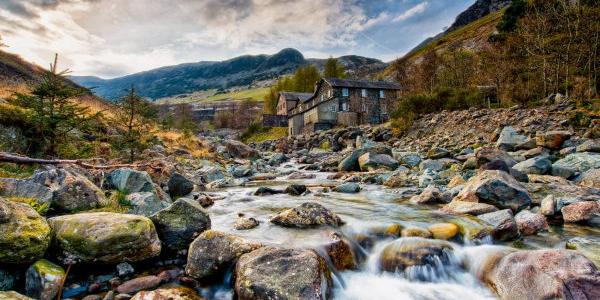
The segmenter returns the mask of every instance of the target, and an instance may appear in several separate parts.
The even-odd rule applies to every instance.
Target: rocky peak
[[[477,0],[476,2],[458,16],[447,32],[452,31],[468,24],[489,14],[500,10],[508,6],[513,0]]]

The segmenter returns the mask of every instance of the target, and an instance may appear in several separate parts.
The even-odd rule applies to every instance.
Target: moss
[[[5,223],[0,224],[0,249],[4,249],[0,253],[0,263],[26,263],[36,259],[44,254],[50,242],[50,228],[46,220],[30,207],[24,204],[6,201],[4,201],[10,209],[11,215],[10,221]]]
[[[41,203],[37,201],[38,200],[33,198],[17,197],[8,197],[7,200],[11,201],[25,204],[33,208],[37,212],[41,215],[45,215],[48,210],[50,206],[48,202],[44,203]]]
[[[127,213],[131,208],[132,204],[126,199],[127,193],[118,191],[114,191],[108,199],[108,203],[104,206],[96,209],[87,210],[84,212],[102,212],[123,213]]]
[[[47,275],[61,277],[65,275],[65,271],[59,266],[45,259],[41,259],[37,261],[32,265],[32,266],[40,275],[44,277]]]
[[[27,178],[33,175],[33,172],[37,169],[37,165],[19,165],[11,163],[0,163],[0,178],[16,178],[20,179]]]

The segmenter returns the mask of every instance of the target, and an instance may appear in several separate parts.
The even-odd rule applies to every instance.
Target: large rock
[[[489,204],[473,202],[455,201],[451,201],[450,203],[444,206],[441,210],[448,213],[455,214],[464,214],[479,215],[497,211],[499,210],[494,206]]]
[[[337,186],[333,189],[335,192],[352,194],[360,192],[361,188],[359,184],[352,182],[347,182]]]
[[[477,217],[489,224],[493,227],[491,234],[495,240],[504,241],[509,241],[519,236],[519,232],[517,223],[514,218],[511,209],[504,209],[504,210],[482,214]]]
[[[597,140],[588,140],[576,147],[576,151],[579,152],[600,152],[600,139],[595,139]]]
[[[571,137],[572,133],[565,131],[547,131],[549,132],[539,133],[536,134],[536,142],[538,146],[547,148],[552,149],[557,149],[561,148],[562,144]]]
[[[531,199],[526,189],[510,175],[502,171],[492,170],[486,170],[475,176],[469,180],[463,189],[452,201],[481,202],[491,204],[501,208],[509,208],[516,212],[530,205]]]
[[[338,165],[338,171],[360,171],[359,158],[363,155],[367,153],[376,154],[385,154],[391,156],[392,152],[389,147],[377,144],[372,145],[370,144],[361,148],[353,151],[349,154],[343,159],[342,159]]]
[[[441,202],[441,192],[438,188],[433,186],[428,186],[430,187],[425,188],[421,194],[413,196],[410,200],[411,203],[416,204],[434,204],[440,202]]]
[[[174,250],[187,249],[189,245],[194,239],[200,233],[211,228],[211,221],[208,213],[196,200],[185,198],[180,198],[175,203],[151,216],[151,218],[155,225],[164,247]]]
[[[340,235],[336,233],[331,234],[332,241],[324,246],[324,249],[328,256],[334,268],[339,271],[354,269],[358,268],[357,256],[354,252],[354,250],[349,241],[344,238]]]
[[[248,253],[262,247],[260,243],[248,241],[242,238],[229,234],[212,230],[208,230],[199,235],[191,244],[189,248],[188,257],[186,268],[186,273],[190,276],[200,280],[211,280],[220,279],[237,261],[241,255]]]
[[[364,154],[360,156],[358,160],[361,171],[370,171],[380,169],[382,168],[390,170],[394,170],[398,168],[399,164],[397,161],[390,156],[386,154],[377,154],[369,152]]]
[[[41,184],[49,188],[53,193],[52,202],[50,206],[54,210],[64,212],[73,212],[98,208],[106,205],[108,202],[105,198],[103,192],[97,186],[84,176],[79,174],[67,171],[63,169],[49,169],[49,170],[37,172],[32,176],[31,180],[36,183]]]
[[[581,176],[577,179],[579,186],[590,187],[600,189],[600,169],[591,169],[581,174]]]
[[[401,272],[410,267],[419,266],[430,266],[434,264],[437,259],[443,262],[448,262],[449,257],[446,252],[454,250],[452,245],[446,241],[429,239],[418,237],[405,237],[393,241],[386,245],[382,250],[379,261],[381,269],[390,272]]]
[[[43,256],[47,249],[51,240],[50,227],[44,218],[28,205],[4,200],[0,197],[0,250],[0,264],[21,264],[30,262]]]
[[[479,147],[475,153],[478,168],[479,167],[493,161],[497,160],[501,160],[505,162],[508,167],[512,167],[517,163],[513,157],[503,150],[492,147],[481,147],[480,149]]]
[[[523,135],[518,134],[518,133],[514,128],[510,126],[506,126],[501,131],[496,144],[497,147],[506,151],[512,151],[516,146],[521,144],[527,141],[527,137]]]
[[[27,295],[36,299],[47,300],[55,299],[65,277],[65,271],[59,266],[44,259],[41,259],[36,262],[27,270],[26,275],[25,289]]]
[[[53,193],[51,189],[44,185],[33,181],[29,179],[1,178],[0,179],[0,196],[7,197],[13,197],[34,199],[38,205],[44,205],[49,208],[53,197]]]
[[[236,266],[236,277],[234,288],[238,300],[300,299],[328,299],[331,293],[332,285],[331,273],[324,259],[311,250],[283,249],[264,247],[241,256]]]
[[[250,147],[239,141],[233,140],[228,140],[224,142],[228,154],[236,158],[258,158],[259,154],[256,150]]]
[[[135,294],[130,300],[200,300],[204,299],[194,290],[186,287],[180,286],[172,286],[168,287],[165,287],[150,291],[141,291]]]
[[[545,217],[541,214],[533,213],[527,210],[523,210],[516,214],[515,219],[519,229],[520,235],[534,235],[538,232],[542,230],[548,230],[548,224]]]
[[[0,268],[0,291],[6,291],[14,289],[16,282],[18,279],[14,271],[14,270]]]
[[[54,249],[58,258],[64,263],[97,263],[114,264],[122,262],[135,262],[158,256],[161,250],[161,244],[154,226],[151,220],[143,216],[123,214],[98,212],[100,213],[84,213],[55,217],[48,220],[52,229]]]
[[[580,237],[576,237],[571,239],[567,241],[566,246],[567,249],[576,250],[585,256],[589,259],[595,264],[597,268],[600,267],[600,241]]]
[[[577,252],[566,250],[536,250],[532,251],[520,251],[509,254],[500,259],[492,270],[485,274],[485,280],[497,293],[501,299],[600,299],[600,274],[592,262]]]
[[[129,194],[129,193],[146,192],[155,192],[155,188],[151,178],[147,172],[142,171],[138,171],[128,168],[121,168],[115,170],[108,174],[106,178],[106,182],[109,188],[113,188],[121,192]]]
[[[275,224],[282,226],[289,227],[305,228],[326,225],[336,227],[341,226],[343,223],[339,216],[329,210],[320,204],[312,202],[306,202],[297,207],[286,210],[273,217],[270,221]]]
[[[131,206],[128,213],[146,216],[148,217],[164,208],[168,207],[169,203],[165,201],[161,201],[154,193],[148,192],[139,192],[130,194],[125,197],[126,200]]]
[[[557,161],[552,165],[552,175],[559,176],[563,177],[568,179],[576,175],[587,171],[591,169],[600,169],[600,153],[581,152],[583,153],[573,153],[568,155],[564,158]]]
[[[532,174],[543,175],[549,172],[552,168],[552,162],[547,158],[543,156],[539,156],[520,162],[512,167],[517,170],[526,174]]]
[[[600,204],[596,201],[582,201],[571,204],[565,206],[561,208],[561,210],[564,222],[569,223],[583,222],[588,221],[600,213]]]
[[[405,165],[412,168],[418,166],[421,161],[421,157],[418,153],[414,152],[394,152],[393,155],[394,159],[398,160],[400,164]]]
[[[168,188],[168,192],[170,196],[174,199],[190,194],[194,188],[194,183],[188,179],[184,176],[176,172],[171,175],[167,184]]]

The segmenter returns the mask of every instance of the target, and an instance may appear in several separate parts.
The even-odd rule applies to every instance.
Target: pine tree
[[[337,59],[330,57],[326,62],[324,70],[324,77],[329,78],[345,78],[347,75],[344,67]]]
[[[69,82],[65,77],[69,70],[58,72],[57,67],[58,55],[55,55],[54,63],[50,65],[50,70],[44,73],[40,82],[34,86],[30,94],[15,93],[15,102],[19,105],[31,111],[31,123],[36,125],[30,129],[32,136],[40,137],[33,142],[37,144],[42,152],[54,158],[57,153],[57,146],[67,142],[68,135],[76,129],[84,129],[89,125],[91,120],[96,118],[99,114],[91,114],[88,108],[82,106],[77,103],[77,98],[89,92],[85,89],[77,87]]]

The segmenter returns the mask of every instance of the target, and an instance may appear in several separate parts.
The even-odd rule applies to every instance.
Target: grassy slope
[[[182,98],[171,98],[161,99],[156,102],[159,104],[169,104],[192,103],[196,103],[211,102],[231,100],[238,101],[249,99],[261,102],[264,100],[264,96],[268,94],[270,88],[253,88],[255,89],[250,89],[231,92],[226,93],[214,94],[214,91],[206,93],[195,94],[188,97]]]
[[[256,133],[245,139],[244,142],[248,143],[253,142],[263,142],[269,140],[276,140],[287,137],[288,129],[287,127],[273,127],[268,129],[268,131]]]

